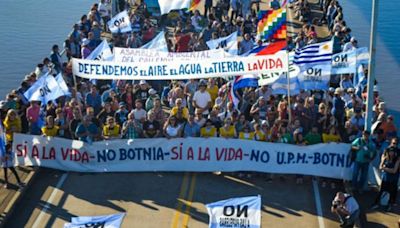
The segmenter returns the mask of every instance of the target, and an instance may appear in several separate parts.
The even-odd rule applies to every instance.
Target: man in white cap
[[[149,92],[149,96],[146,101],[145,106],[146,111],[148,111],[154,107],[154,102],[156,98],[160,98],[159,97],[156,90],[152,88],[150,90],[149,88],[148,94]]]
[[[345,44],[344,44],[343,48],[343,52],[352,51],[358,48],[358,42],[355,37],[352,37],[350,40],[350,42],[348,42]]]
[[[147,82],[144,80],[140,80],[139,84],[139,88],[135,93],[135,97],[136,99],[140,99],[142,102],[142,104],[145,104],[149,96],[149,88]]]
[[[90,55],[91,51],[88,45],[89,45],[90,41],[89,39],[85,38],[83,40],[82,38],[81,45],[81,53],[82,59],[85,59]]]

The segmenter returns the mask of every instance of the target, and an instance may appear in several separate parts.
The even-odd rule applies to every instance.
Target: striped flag
[[[202,0],[192,0],[189,10],[189,11],[193,11],[196,7],[197,8],[201,1]]]
[[[322,90],[327,90],[330,79],[332,66],[332,58],[333,42],[329,41],[315,44],[312,44],[300,49],[295,50],[294,63],[299,67],[300,71],[298,77],[301,89],[309,90],[313,90],[317,89]]]
[[[257,27],[257,37],[262,40],[279,39],[286,39],[286,7],[275,10],[259,11],[258,16],[259,21]]]
[[[306,64],[331,64],[332,56],[333,45],[332,41],[329,41],[325,42],[309,45],[299,49],[295,49],[294,63],[299,65]]]

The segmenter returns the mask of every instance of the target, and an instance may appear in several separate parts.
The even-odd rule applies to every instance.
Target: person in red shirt
[[[187,52],[189,49],[189,42],[191,38],[191,34],[183,34],[178,31],[174,34],[175,42],[175,51],[178,52]]]

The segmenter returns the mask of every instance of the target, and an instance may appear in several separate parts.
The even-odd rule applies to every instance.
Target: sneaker
[[[370,209],[373,210],[375,210],[379,208],[379,205],[377,204],[373,204],[375,205],[372,205]]]

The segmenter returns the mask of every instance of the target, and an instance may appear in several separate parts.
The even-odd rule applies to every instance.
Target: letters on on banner
[[[323,65],[300,65],[300,72],[298,76],[298,80],[300,85],[300,88],[306,90],[327,90],[329,86],[329,84],[331,73],[331,65],[327,64]]]
[[[43,105],[44,104],[47,104],[48,101],[51,101],[56,99],[61,96],[65,95],[66,91],[62,89],[57,81],[52,75],[47,74],[43,76],[30,87],[24,94],[25,97],[30,101],[41,101]]]
[[[222,49],[217,49],[204,51],[192,52],[165,52],[153,49],[145,49],[123,48],[115,47],[114,50],[115,56],[114,60],[117,62],[126,63],[133,62],[142,63],[171,62],[193,60],[200,61],[206,59],[232,57],[228,54]]]
[[[91,227],[96,228],[94,227],[111,228],[119,228],[125,215],[125,213],[120,213],[116,214],[100,216],[85,216],[75,217],[71,218],[71,223],[68,223],[64,224],[64,228],[74,228]]]
[[[282,51],[273,55],[244,57],[222,59],[220,58],[210,58],[200,62],[197,60],[190,60],[175,62],[169,62],[168,64],[164,62],[155,62],[151,64],[130,63],[95,61],[73,58],[73,73],[78,76],[90,79],[120,79],[133,80],[137,79],[152,80],[162,80],[204,78],[232,76],[239,75],[278,72],[282,73],[288,71],[288,63],[286,51]]]
[[[261,198],[259,194],[258,196],[244,197],[237,198],[233,198],[212,203],[206,205],[207,210],[210,218],[209,223],[209,228],[221,228],[242,227],[246,227],[259,228],[261,225]]]
[[[118,14],[109,21],[108,20],[107,24],[109,28],[112,33],[124,33],[132,31],[132,29],[130,20],[127,10],[123,11]]]
[[[109,172],[176,171],[211,172],[216,170],[225,172],[238,171],[251,171],[275,173],[311,175],[342,179],[350,179],[351,173],[350,165],[351,161],[348,155],[350,145],[333,143],[308,146],[300,146],[276,143],[261,142],[250,140],[210,138],[195,138],[167,139],[163,138],[147,139],[99,141],[89,144],[78,141],[53,137],[47,137],[18,134],[14,134],[13,148],[16,154],[15,165],[24,166],[41,166],[69,171],[86,172]]]
[[[357,66],[360,64],[368,64],[369,56],[368,49],[364,47],[362,48],[358,48],[352,51],[338,53],[332,56],[332,67],[331,74],[356,74],[357,72]]]

